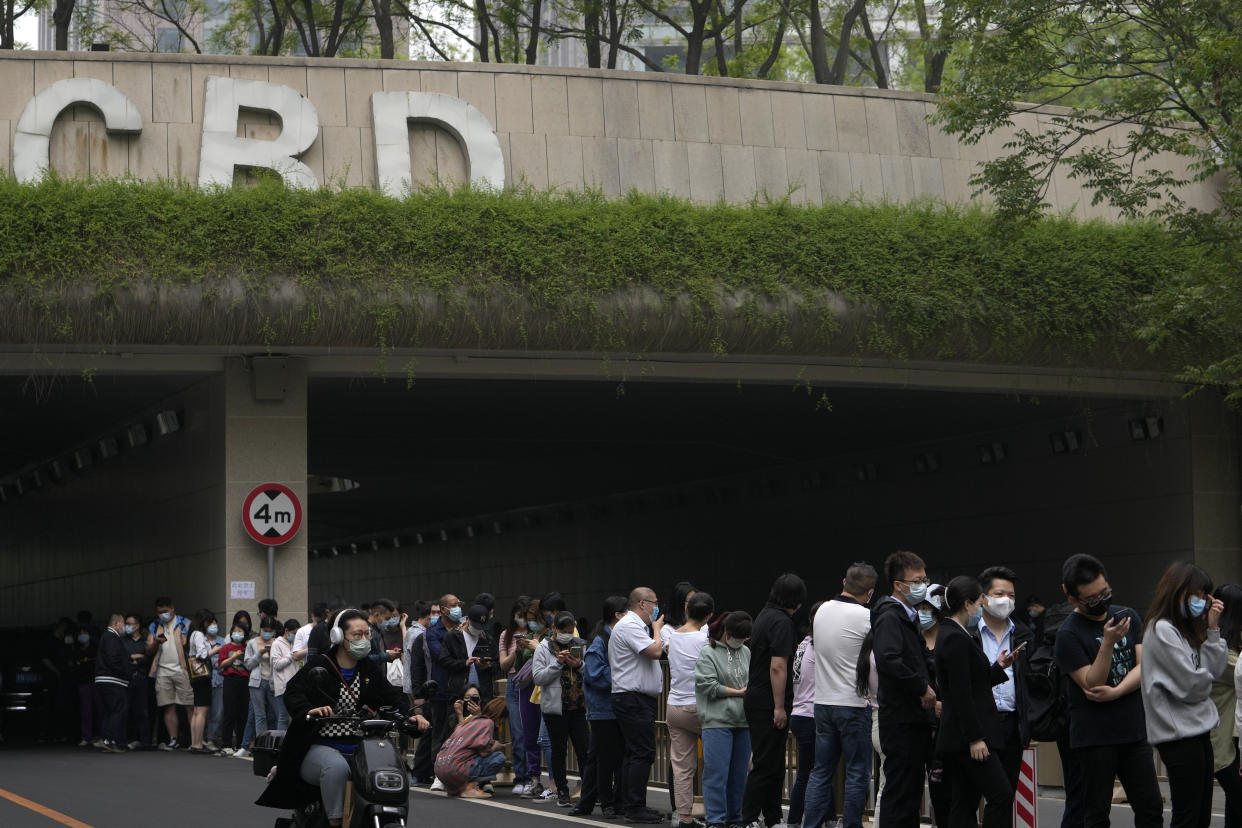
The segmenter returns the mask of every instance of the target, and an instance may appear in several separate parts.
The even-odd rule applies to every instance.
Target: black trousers
[[[1069,738],[1067,734],[1056,741],[1063,772],[1065,803],[1060,828],[1083,828],[1085,821],[1085,807],[1083,799],[1083,786],[1082,771],[1078,751],[1070,747]]]
[[[1009,783],[1011,791],[1016,791],[1024,747],[1021,742],[1017,713],[997,713],[999,741],[996,752]]]
[[[752,765],[746,781],[741,811],[742,823],[748,825],[763,815],[766,825],[774,826],[782,822],[782,801],[788,726],[779,729],[773,726],[773,710],[746,707],[745,711],[751,739]]]
[[[223,690],[221,732],[222,747],[237,748],[244,747],[243,739],[249,707],[249,680],[247,676],[233,675],[223,675]]]
[[[622,735],[624,748],[617,794],[617,810],[630,811],[646,806],[646,786],[655,753],[655,725],[657,709],[657,698],[634,692],[613,693],[611,700],[619,731]]]
[[[927,724],[888,721],[880,712],[879,733],[884,759],[885,782],[881,800],[881,816],[879,828],[918,828],[924,787],[924,771],[931,754],[931,726]],[[955,768],[948,771],[951,779]]]
[[[1083,780],[1084,828],[1109,828],[1114,777],[1121,782],[1134,815],[1135,828],[1162,828],[1163,806],[1156,778],[1152,749],[1144,740],[1125,744],[1082,747],[1077,750]]]
[[[149,715],[148,698],[148,689],[149,679],[143,674],[131,676],[127,693],[127,712],[128,724],[133,733],[136,740],[146,747],[152,746],[152,729]]]
[[[565,712],[561,715],[545,714],[543,718],[546,724],[551,745],[550,763],[552,775],[556,783],[558,794],[569,792],[566,769],[568,744],[572,741],[580,769],[585,773],[590,741],[589,728],[586,718],[586,712],[584,708]]]
[[[623,741],[616,720],[589,720],[590,740],[586,762],[582,767],[582,787],[579,808],[586,813],[593,811],[597,802],[603,808],[616,807],[616,793],[619,782],[618,775],[622,757]]]
[[[432,730],[427,730],[420,735],[415,751],[412,773],[415,778],[424,782],[432,780],[434,775],[434,755],[432,751],[432,743],[433,739]],[[424,716],[434,725],[429,704],[424,707]],[[521,749],[519,745],[512,748],[516,751]]]
[[[1225,828],[1242,828],[1242,779],[1239,775],[1239,763],[1238,740],[1234,739],[1234,752],[1232,762],[1224,768],[1216,772],[1215,776],[1225,795]]]
[[[975,761],[967,751],[955,751],[944,754],[945,764],[950,768],[949,776],[952,792],[952,801],[949,819],[949,828],[976,828],[978,803],[981,797],[985,799],[982,828],[1009,828],[1013,822],[1013,789],[1008,782],[998,754],[992,752],[984,762]]]
[[[126,744],[125,736],[126,728],[128,687],[106,683],[97,683],[96,687],[100,694],[102,702],[102,736],[105,740],[122,747]]]
[[[452,701],[448,700],[433,700],[428,704],[431,714],[430,721],[432,726],[429,750],[434,764],[434,757],[437,757],[444,742],[455,728],[457,716]]]
[[[1209,733],[1199,735],[1156,745],[1168,773],[1172,811],[1170,828],[1206,828],[1210,824],[1213,787],[1213,757]]]

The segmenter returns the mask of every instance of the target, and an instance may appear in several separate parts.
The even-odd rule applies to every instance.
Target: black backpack
[[[1054,741],[1065,736],[1069,722],[1068,701],[1064,677],[1056,664],[1054,649],[1057,630],[1072,611],[1068,604],[1062,604],[1046,609],[1043,634],[1029,658],[1026,675],[1030,736],[1035,741]]]

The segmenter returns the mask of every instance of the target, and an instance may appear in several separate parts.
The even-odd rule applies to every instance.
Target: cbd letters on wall
[[[288,186],[312,188],[320,183],[311,169],[297,159],[319,139],[319,116],[311,101],[286,85],[209,75],[205,94],[198,186],[231,186],[236,168],[265,168],[277,172]],[[411,122],[429,123],[449,131],[461,145],[471,185],[502,189],[505,183],[505,166],[499,140],[485,115],[466,101],[439,93],[411,92],[376,92],[370,96],[378,183],[383,193],[400,198],[413,185],[407,128]],[[36,182],[49,170],[51,132],[57,117],[67,108],[81,103],[99,110],[108,133],[139,134],[142,130],[142,117],[133,102],[116,87],[97,79],[74,78],[55,82],[35,95],[23,110],[15,135],[13,172],[21,182]],[[269,112],[280,118],[281,132],[273,141],[237,137],[238,114],[242,108]]]

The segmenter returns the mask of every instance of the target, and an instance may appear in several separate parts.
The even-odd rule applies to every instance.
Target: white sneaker
[[[234,754],[234,749],[230,748],[223,748],[220,752],[221,755],[228,757],[232,757]]]
[[[232,755],[233,758],[245,759],[250,757],[250,753],[243,747],[235,751]]]
[[[511,794],[515,796],[520,796],[526,793],[528,786],[524,784],[515,784],[511,790]]]
[[[88,747],[92,744],[87,740],[84,739],[79,742],[77,746],[80,748],[84,747]]]
[[[444,791],[445,789],[444,783],[436,776],[429,790],[436,791]]]
[[[90,743],[93,747],[101,749],[105,746],[105,740],[101,738],[96,738]]]
[[[557,793],[549,789],[545,789],[537,798],[538,800],[543,801],[549,801],[554,799],[557,797]]]

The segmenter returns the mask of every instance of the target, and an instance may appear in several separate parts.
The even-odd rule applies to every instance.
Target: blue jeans
[[[512,750],[512,764],[515,785],[523,785],[530,780],[526,767],[526,759],[524,747],[523,728],[520,710],[519,697],[520,691],[511,677],[506,683],[506,702],[509,714],[507,719]]]
[[[209,711],[205,738],[218,744],[220,736],[220,730],[223,708],[223,685],[212,687],[212,702]]]
[[[335,749],[324,745],[311,745],[302,763],[300,770],[300,778],[308,784],[318,787],[323,804],[325,816],[330,820],[343,818],[345,787],[351,775],[350,765],[345,757]]]
[[[703,797],[707,824],[720,825],[740,822],[743,795],[746,783],[750,753],[750,733],[747,727],[734,728],[711,728],[702,730],[701,735],[703,750]]]
[[[275,728],[278,718],[275,697],[269,680],[262,680],[258,687],[252,686],[249,689],[251,703],[250,707],[254,724],[254,734],[258,734]]]
[[[490,782],[500,772],[506,760],[503,751],[497,750],[490,754],[476,758],[471,765],[469,773],[469,780],[478,783]]]
[[[873,749],[871,738],[871,710],[867,707],[851,707],[815,704],[816,739],[814,768],[807,785],[802,821],[804,825],[817,826],[834,810],[832,783],[840,756],[844,753],[845,765],[844,806],[841,810],[844,828],[861,828],[862,812],[868,797]]]
[[[277,721],[276,730],[287,730],[290,718],[284,702],[283,694],[278,696],[273,696],[277,717]]]

